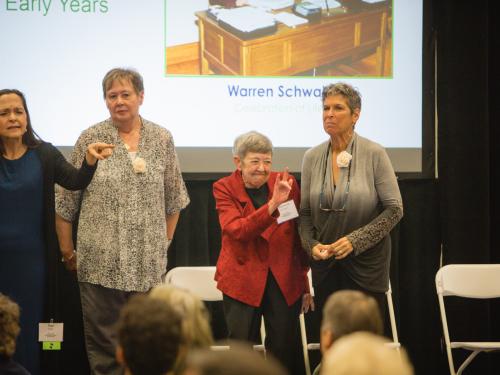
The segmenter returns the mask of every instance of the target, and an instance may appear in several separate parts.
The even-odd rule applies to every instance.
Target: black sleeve
[[[69,163],[58,149],[51,145],[51,152],[54,164],[54,182],[69,190],[81,190],[86,188],[91,181],[97,167],[97,163],[93,166],[88,165],[84,157],[80,169],[77,169]]]

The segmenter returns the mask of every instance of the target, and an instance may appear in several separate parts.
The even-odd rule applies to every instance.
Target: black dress
[[[60,319],[57,285],[61,268],[59,260],[60,256],[55,231],[54,200],[54,182],[74,191],[85,188],[90,182],[97,166],[88,166],[85,161],[79,171],[75,169],[56,148],[46,142],[33,149],[29,149],[20,159],[8,160],[0,156],[0,292],[9,296],[21,306],[21,331],[14,359],[27,368],[33,375],[41,373],[56,373],[49,370],[52,360],[48,360],[40,373],[40,343],[38,343],[38,323],[53,320],[57,323]]]
[[[43,193],[41,160],[34,150],[28,150],[22,157],[16,160],[9,160],[3,159],[0,164],[0,231],[0,292],[8,296],[19,304],[21,311],[20,321],[21,331],[17,341],[17,345],[14,360],[22,364],[34,375],[39,374],[38,323],[42,321],[43,307],[44,284],[46,269],[44,258],[44,245],[42,229],[42,199]]]

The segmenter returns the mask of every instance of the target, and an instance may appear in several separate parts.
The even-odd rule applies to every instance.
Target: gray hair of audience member
[[[153,288],[149,294],[150,297],[160,300],[168,304],[180,313],[182,317],[182,328],[183,338],[187,347],[192,348],[203,348],[208,347],[213,344],[213,337],[209,321],[209,314],[203,301],[195,295],[187,290],[170,285],[160,285]]]
[[[349,107],[352,113],[356,109],[361,110],[361,95],[357,89],[350,85],[346,83],[342,82],[331,84],[323,87],[322,96],[322,101],[323,103],[328,96],[341,95],[345,98]]]
[[[119,345],[116,356],[120,359],[120,353],[122,353],[122,361],[133,375],[162,375],[172,370],[175,364],[182,344],[181,317],[177,311],[162,301],[142,294],[132,296],[120,313],[118,324],[118,337]]]
[[[241,160],[245,157],[248,152],[260,153],[264,154],[273,153],[273,147],[272,143],[270,139],[264,135],[255,131],[251,131],[246,133],[242,134],[235,139],[233,146],[233,156],[238,156]]]
[[[287,375],[287,372],[281,364],[268,352],[265,357],[260,353],[255,351],[250,344],[232,340],[227,340],[218,344],[223,345],[229,345],[230,350],[221,350],[201,349],[193,351],[188,354],[184,375],[281,375]]]
[[[20,309],[17,303],[16,303],[4,294],[0,293],[0,357],[10,358],[14,355],[16,348],[16,340],[20,330],[19,320],[20,318]]]
[[[137,94],[144,92],[144,85],[142,76],[134,69],[126,68],[114,68],[107,72],[102,82],[103,95],[106,99],[106,93],[112,86],[115,81],[130,82],[136,93]]]
[[[389,341],[383,337],[367,332],[357,332],[340,338],[326,353],[322,362],[320,375],[414,375],[413,368],[403,347],[396,349],[386,345]]]
[[[321,330],[330,330],[336,340],[345,335],[359,331],[365,331],[380,335],[383,333],[383,323],[378,305],[375,299],[362,292],[354,290],[341,290],[330,295],[323,309],[323,318],[321,326]]]

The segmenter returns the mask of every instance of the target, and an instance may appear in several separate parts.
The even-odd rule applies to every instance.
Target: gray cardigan
[[[391,246],[389,233],[403,215],[402,201],[396,177],[390,161],[383,147],[354,133],[346,151],[352,155],[351,166],[340,169],[340,174],[337,186],[333,186],[330,140],[308,150],[303,157],[301,180],[301,200],[299,229],[303,247],[310,254],[313,247],[319,243],[332,243],[342,237],[347,236],[354,248],[353,252],[347,257],[339,262],[349,277],[366,290],[377,292],[384,292],[388,289]],[[325,261],[312,261],[313,283],[319,285],[328,272],[330,263],[337,261],[332,258]],[[346,208],[343,212],[333,211],[327,212],[320,210],[320,194],[324,182],[323,208]]]

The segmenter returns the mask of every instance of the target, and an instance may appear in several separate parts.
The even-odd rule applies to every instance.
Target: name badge
[[[295,218],[299,216],[297,209],[293,200],[289,200],[289,201],[282,203],[278,208],[280,215],[277,219],[277,223],[280,224],[287,221]]]
[[[39,323],[39,337],[38,342],[63,342],[63,323]]]

